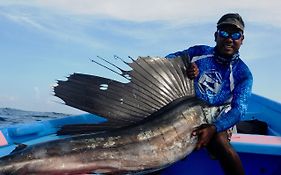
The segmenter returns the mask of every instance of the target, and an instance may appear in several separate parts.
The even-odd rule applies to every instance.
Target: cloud
[[[0,15],[14,22],[37,32],[41,32],[42,36],[51,38],[53,40],[59,40],[66,43],[73,43],[85,46],[93,50],[101,52],[110,48],[112,52],[119,53],[126,53],[131,54],[131,48],[135,48],[133,54],[152,54],[161,55],[161,49],[164,50],[181,48],[183,44],[191,45],[199,43],[208,43],[212,42],[211,37],[209,37],[215,29],[215,23],[221,15],[227,12],[239,12],[243,17],[246,23],[246,28],[247,38],[251,39],[256,42],[251,44],[253,50],[260,47],[257,41],[263,36],[261,32],[267,33],[261,26],[275,27],[278,32],[281,27],[281,18],[275,17],[281,15],[281,11],[277,7],[279,2],[275,0],[269,2],[260,1],[256,2],[252,0],[243,1],[241,0],[234,1],[202,0],[191,1],[183,0],[156,0],[152,1],[148,0],[139,1],[133,0],[109,0],[105,1],[101,0],[54,0],[8,1],[0,1]],[[199,32],[200,36],[191,35],[189,33]],[[251,34],[247,33],[251,28]],[[192,40],[196,40],[196,42],[192,43]],[[251,58],[257,59],[257,57],[252,57]],[[255,38],[254,34],[258,35]],[[150,51],[155,49],[155,52]],[[187,39],[189,43],[186,43]]]
[[[95,47],[102,47],[102,45],[97,42],[92,42],[96,40],[92,36],[90,37],[81,30],[87,28],[87,22],[85,22],[83,18],[76,17],[69,14],[59,14],[55,12],[50,12],[47,7],[42,7],[38,5],[36,6],[22,3],[16,4],[8,3],[4,4],[0,2],[0,17],[3,17],[19,25],[34,31],[43,33],[45,37],[46,36],[50,36],[52,38],[63,40],[69,42],[83,43],[85,45]],[[5,30],[5,26],[3,26],[1,30]]]
[[[6,102],[13,102],[17,100],[18,99],[14,96],[0,96],[0,101],[1,103]]]
[[[237,11],[247,18],[247,20],[259,23],[267,23],[281,27],[281,18],[278,18],[281,14],[279,7],[279,0],[262,1],[248,0],[225,1],[219,0],[198,0],[194,1],[180,0],[153,0],[155,1],[147,0],[105,0],[51,0],[15,1],[11,2],[7,0],[6,2],[1,2],[0,5],[22,5],[48,9],[52,13],[66,13],[70,15],[92,16],[113,18],[115,19],[132,21],[136,22],[155,21],[160,20],[174,23],[181,22],[188,23],[212,21],[217,20],[218,17],[224,13]]]
[[[234,1],[204,0],[189,1],[185,0],[153,0],[155,1],[145,0],[140,1],[134,0],[61,0],[34,0],[26,1],[22,0],[14,1],[5,1],[0,2],[0,7],[2,10],[0,14],[13,21],[42,32],[65,41],[71,41],[89,46],[93,48],[104,48],[110,45],[108,41],[112,38],[123,40],[125,38],[135,42],[148,39],[153,42],[154,34],[161,35],[169,35],[169,32],[175,30],[179,31],[184,29],[193,25],[215,23],[221,15],[227,12],[239,12],[243,17],[246,23],[246,28],[249,23],[254,23],[281,28],[281,18],[278,18],[281,14],[277,4],[280,3],[276,0],[271,0],[270,2],[249,0],[245,1],[241,0]],[[152,26],[155,29],[151,30]]]
[[[34,94],[36,99],[40,99],[40,93],[41,95],[39,87],[35,86],[34,88],[33,86]]]
[[[3,14],[3,13],[1,14],[5,16],[9,19],[15,22],[21,23],[25,23],[35,28],[42,30],[46,30],[44,26],[43,26],[38,23],[37,23],[27,16],[22,16],[10,14]]]
[[[11,107],[20,100],[19,99],[19,98],[13,95],[0,95],[0,107],[9,107],[7,106]]]

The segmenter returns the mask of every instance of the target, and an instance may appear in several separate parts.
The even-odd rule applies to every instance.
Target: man
[[[243,166],[238,155],[229,143],[229,131],[245,114],[247,107],[247,102],[251,92],[252,82],[253,80],[251,72],[239,57],[239,49],[243,42],[244,38],[244,23],[240,15],[235,13],[230,13],[222,16],[217,23],[217,30],[214,35],[216,43],[216,47],[204,46],[195,46],[182,51],[167,55],[167,58],[181,57],[186,59],[189,57],[191,64],[187,69],[187,73],[189,78],[194,80],[196,96],[211,105],[216,106],[221,106],[229,104],[227,108],[223,108],[216,114],[214,118],[207,119],[208,123],[200,126],[194,130],[192,134],[198,137],[198,142],[195,149],[206,147],[212,155],[214,155],[219,161],[226,175],[240,175],[244,174]]]

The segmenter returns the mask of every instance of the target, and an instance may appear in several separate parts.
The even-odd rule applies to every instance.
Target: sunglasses
[[[243,35],[239,32],[237,32],[229,34],[228,32],[221,30],[219,30],[218,33],[220,37],[227,39],[227,38],[231,38],[233,40],[237,40],[241,38],[242,36]]]

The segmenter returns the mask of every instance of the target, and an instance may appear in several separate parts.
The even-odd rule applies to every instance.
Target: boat
[[[258,132],[250,131],[242,131],[243,133],[232,134],[231,143],[240,156],[247,175],[281,175],[281,104],[261,96],[253,94],[249,101],[249,107],[246,115],[243,119],[241,124],[247,127],[247,125],[257,128]],[[99,116],[87,113],[78,115],[66,116],[61,118],[14,125],[0,128],[0,157],[7,155],[13,151],[19,144],[31,145],[70,136],[65,135],[56,135],[57,131],[64,125],[77,124],[90,124],[103,122],[105,119]],[[205,149],[201,149],[201,150],[193,152],[185,158],[164,169],[160,174],[167,175],[182,175],[186,174],[193,175],[224,175],[217,160],[212,160]]]

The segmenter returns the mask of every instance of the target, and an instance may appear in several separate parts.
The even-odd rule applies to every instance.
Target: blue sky
[[[191,1],[181,0],[144,0],[140,1],[132,0],[31,0],[27,1],[21,0],[14,1],[6,0],[0,0],[0,6],[0,90],[0,107],[9,107],[27,110],[79,113],[81,112],[61,104],[59,99],[53,96],[52,87],[58,79],[64,79],[68,75],[74,72],[81,72],[115,78],[113,74],[90,62],[89,58],[101,56],[114,62],[113,55],[117,55],[125,58],[129,56],[135,57],[140,56],[164,56],[171,52],[185,49],[193,45],[200,44],[215,45],[213,34],[216,28],[216,21],[226,12],[239,12],[246,22],[245,39],[240,51],[242,58],[250,68],[254,76],[254,83],[253,92],[281,103],[280,87],[281,63],[281,19],[280,4],[279,0],[259,1],[248,1],[238,0],[234,1],[202,0]]]

